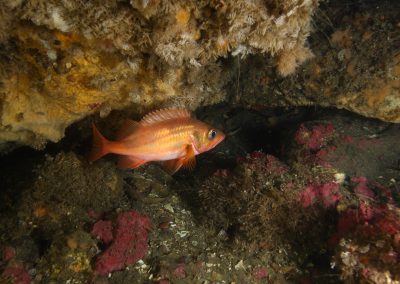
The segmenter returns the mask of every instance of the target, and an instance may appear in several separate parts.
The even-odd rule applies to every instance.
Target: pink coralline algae
[[[307,149],[316,151],[320,149],[332,135],[334,133],[335,129],[333,125],[329,123],[330,124],[322,124],[313,126],[311,130],[307,128],[302,124],[298,130],[295,135],[295,141],[300,145],[304,145]]]
[[[0,263],[3,262],[6,266],[0,276],[0,283],[2,280],[6,283],[19,284],[28,284],[32,282],[29,275],[23,264],[15,259],[16,255],[16,251],[13,247],[9,246],[5,246],[3,249],[2,258]]]
[[[256,151],[246,156],[246,158],[239,158],[238,162],[244,163],[250,168],[255,171],[264,171],[273,176],[279,176],[288,172],[288,167],[278,159],[272,155],[266,154],[260,151]]]
[[[341,199],[341,195],[339,190],[340,188],[338,184],[334,182],[329,182],[321,185],[312,184],[308,186],[301,192],[299,198],[301,203],[305,208],[309,207],[317,202],[321,204],[326,208],[328,208],[334,205]]]
[[[318,164],[324,167],[332,167],[330,159],[337,159],[336,155],[333,154],[337,150],[337,146],[331,144],[335,142],[335,138],[338,136],[335,132],[335,127],[330,123],[328,124],[321,124],[310,127],[307,127],[303,124],[301,124],[294,137],[295,142],[302,147],[301,149],[302,153],[300,155],[306,162],[310,162]]]
[[[388,205],[389,204],[379,204],[377,200],[377,196],[369,186],[370,182],[364,177],[356,177],[351,180],[356,183],[354,190],[359,202],[358,208],[349,208],[340,214],[337,226],[337,232],[334,238],[335,241],[351,232],[357,232],[367,237],[378,234],[385,234],[394,235],[400,231],[400,220],[393,209],[392,211]],[[383,187],[376,185],[373,187],[380,189],[388,199],[390,202],[392,199],[390,193],[385,191]]]
[[[363,197],[359,197],[359,208],[349,208],[340,214],[337,226],[337,231],[331,239],[329,244],[333,247],[336,247],[335,263],[339,264],[342,271],[342,277],[350,279],[352,284],[354,282],[369,283],[393,283],[400,278],[399,270],[400,256],[400,247],[397,242],[400,236],[400,223],[399,208],[385,203],[381,204],[367,200]]]
[[[120,213],[117,218],[116,225],[114,231],[114,239],[110,246],[97,258],[94,273],[96,275],[105,275],[109,273],[123,268],[136,262],[145,256],[148,250],[148,232],[151,230],[152,226],[150,219],[146,216],[134,211],[130,211],[128,212]]]
[[[4,270],[0,278],[6,280],[6,282],[4,283],[23,284],[30,284],[31,282],[30,276],[22,264],[16,264],[8,266],[7,266]]]
[[[181,263],[177,265],[173,272],[173,274],[176,278],[181,279],[186,277],[186,273],[185,264],[183,263]]]
[[[358,209],[349,208],[340,215],[337,225],[337,232],[332,237],[330,241],[330,245],[336,245],[340,239],[350,233],[357,233],[367,238],[382,234],[386,234],[394,236],[400,231],[400,220],[396,214],[385,205],[378,206],[376,205],[370,205],[361,200]]]
[[[94,225],[92,229],[91,234],[95,236],[105,244],[109,244],[113,239],[112,221],[98,220]]]
[[[259,279],[263,279],[267,278],[268,274],[267,270],[265,270],[267,269],[263,267],[259,267],[255,269],[254,268],[253,274],[254,278]]]
[[[368,182],[367,178],[363,177],[359,177],[355,178],[352,178],[352,181],[359,184],[354,188],[354,191],[359,198],[362,199],[374,199],[375,197],[375,195],[373,191],[367,186]]]
[[[3,262],[7,262],[13,258],[15,257],[16,253],[15,249],[13,247],[9,246],[5,246],[3,249],[2,260]]]

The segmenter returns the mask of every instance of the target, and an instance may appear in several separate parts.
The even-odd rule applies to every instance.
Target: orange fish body
[[[147,115],[139,122],[128,120],[124,123],[118,132],[116,141],[109,141],[101,135],[93,124],[93,148],[89,160],[94,161],[107,154],[112,153],[121,155],[118,162],[119,168],[136,168],[150,161],[163,161],[164,168],[172,174],[179,170],[183,166],[190,169],[195,167],[195,156],[211,149],[224,140],[225,136],[222,132],[196,119],[191,117],[190,112],[184,109],[163,109],[151,113]]]

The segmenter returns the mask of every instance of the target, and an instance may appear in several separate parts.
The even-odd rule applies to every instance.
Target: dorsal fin
[[[128,119],[124,121],[124,122],[118,130],[116,134],[116,140],[119,141],[124,139],[134,132],[140,125],[138,122]]]
[[[141,125],[149,125],[155,123],[172,119],[181,118],[190,118],[191,116],[190,112],[187,110],[183,108],[164,108],[166,109],[162,109],[154,111],[144,116],[140,122]]]

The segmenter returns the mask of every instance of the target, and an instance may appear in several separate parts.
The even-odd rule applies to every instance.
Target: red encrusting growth
[[[176,278],[181,279],[186,277],[186,273],[185,264],[183,263],[179,263],[175,268],[173,272],[173,274]]]
[[[113,239],[112,221],[99,220],[94,224],[92,229],[91,234],[95,236],[105,244],[109,244]]]
[[[279,176],[288,172],[288,167],[278,159],[272,155],[266,154],[260,151],[255,151],[245,157],[245,158],[240,157],[238,160],[239,163],[244,163],[251,169],[255,171],[265,171],[269,174],[273,176]]]
[[[146,216],[142,215],[135,211],[130,211],[128,212],[120,213],[117,218],[116,225],[114,231],[114,239],[110,246],[97,258],[94,271],[94,275],[105,275],[111,272],[121,269],[138,261],[146,255],[148,248],[148,232],[151,230],[152,226],[150,219]]]
[[[267,272],[266,268],[262,267],[259,267],[254,269],[253,274],[254,278],[258,279],[258,280],[267,278],[268,274],[268,270]]]
[[[306,187],[301,193],[300,191],[299,199],[303,207],[307,208],[314,204],[318,202],[318,203],[323,205],[323,207],[328,208],[334,205],[341,199],[341,195],[339,189],[340,189],[339,184],[333,182],[329,182],[321,185],[317,184],[311,184]]]
[[[322,124],[313,126],[311,130],[307,128],[302,123],[295,135],[295,140],[297,144],[306,146],[307,149],[315,151],[319,150],[323,146],[324,146],[326,142],[332,135],[335,131],[334,125],[330,123],[328,124]]]
[[[3,247],[1,262],[0,260],[1,265],[5,264],[6,266],[0,276],[0,282],[5,281],[4,283],[25,284],[31,284],[31,279],[27,271],[24,266],[20,261],[16,260],[16,251],[14,247],[10,246]]]
[[[354,191],[359,199],[373,199],[375,198],[375,194],[374,193],[368,186],[368,181],[366,177],[356,177],[351,179],[352,182],[358,183],[356,187],[355,186]]]
[[[3,249],[2,257],[2,261],[4,262],[8,262],[10,260],[15,257],[16,253],[16,249],[10,246],[5,246]]]
[[[400,232],[400,220],[396,214],[385,205],[371,205],[361,200],[358,209],[349,208],[340,215],[337,224],[337,230],[330,240],[330,244],[334,246],[338,243],[341,238],[346,236],[349,234],[359,234],[368,239],[371,237],[383,234],[387,234],[393,236]]]
[[[294,137],[295,142],[302,147],[302,152],[300,155],[306,162],[310,162],[318,164],[325,167],[332,167],[331,163],[329,162],[330,158],[329,157],[337,150],[337,146],[333,145],[336,135],[335,131],[335,127],[330,123],[326,124],[321,124],[315,125],[311,127],[307,127],[303,124],[301,124]]]
[[[21,284],[29,284],[31,283],[31,279],[28,272],[27,271],[23,266],[22,264],[12,264],[14,265],[7,266],[4,270],[0,278],[5,280],[6,282],[4,283]]]

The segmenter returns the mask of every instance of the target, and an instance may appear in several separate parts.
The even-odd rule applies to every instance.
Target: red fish
[[[148,114],[139,122],[127,119],[117,133],[116,141],[110,141],[103,137],[93,124],[93,148],[89,158],[90,161],[94,161],[107,154],[112,153],[120,155],[118,165],[121,168],[136,168],[150,161],[162,161],[165,169],[172,174],[179,170],[182,166],[189,169],[193,169],[196,163],[195,156],[213,148],[223,141],[225,137],[223,132],[208,125],[192,117],[189,111],[185,109],[175,109],[171,108],[155,111]]]

